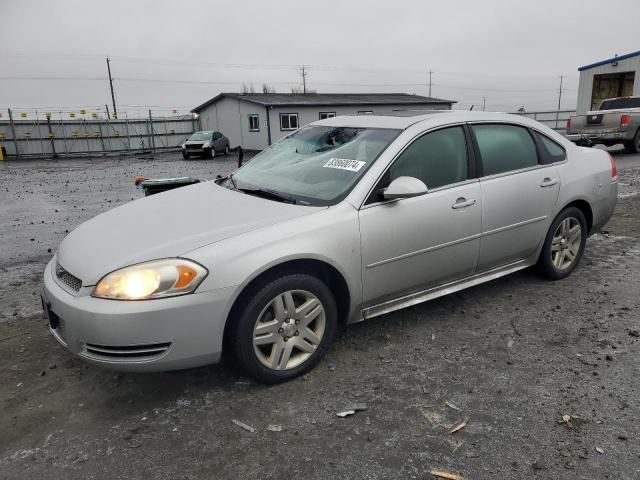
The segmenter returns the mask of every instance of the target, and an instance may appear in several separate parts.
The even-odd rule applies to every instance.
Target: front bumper
[[[617,143],[629,141],[633,138],[633,133],[616,131],[595,131],[591,132],[587,131],[587,132],[574,133],[565,135],[567,139],[575,143],[581,143],[585,144],[605,142],[610,143]]]
[[[207,147],[203,148],[184,148],[183,151],[189,154],[200,155],[207,154],[211,152],[211,147]]]
[[[45,308],[50,316],[50,331],[59,342],[72,353],[93,364],[125,371],[162,371],[189,368],[218,362],[221,356],[224,327],[234,290],[232,287],[170,298],[141,301],[122,301],[99,299],[81,293],[77,297],[61,287],[54,278],[52,271],[53,259],[45,269],[42,295]]]

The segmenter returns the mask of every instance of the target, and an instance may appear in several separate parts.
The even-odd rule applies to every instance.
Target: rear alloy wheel
[[[551,225],[541,252],[538,264],[543,275],[550,279],[556,280],[568,276],[578,264],[582,256],[586,242],[587,230],[585,217],[581,210],[575,207],[570,207],[561,212]]]
[[[245,309],[236,320],[231,332],[237,358],[244,369],[253,377],[259,381],[272,384],[289,380],[312,369],[326,353],[335,333],[337,322],[337,310],[335,300],[328,287],[316,277],[304,274],[292,274],[275,280],[249,295],[250,299]]]

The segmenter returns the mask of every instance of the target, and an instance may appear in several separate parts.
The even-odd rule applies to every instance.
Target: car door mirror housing
[[[414,197],[426,194],[428,190],[427,186],[420,180],[414,177],[401,176],[392,181],[388,187],[382,191],[382,197],[386,200],[390,200],[408,198]]]

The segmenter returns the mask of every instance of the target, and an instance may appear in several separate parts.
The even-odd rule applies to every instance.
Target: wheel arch
[[[255,272],[238,290],[227,316],[224,329],[223,351],[228,342],[227,336],[234,318],[238,313],[242,305],[246,303],[245,299],[256,286],[287,274],[298,273],[305,273],[313,275],[322,280],[332,292],[335,298],[338,311],[338,323],[343,324],[348,322],[352,300],[351,291],[344,275],[340,270],[329,262],[323,259],[307,257],[282,260],[277,263],[266,266],[262,269]]]
[[[594,220],[593,209],[590,203],[586,200],[582,198],[578,198],[573,200],[566,204],[563,208],[559,210],[558,215],[563,211],[568,208],[573,207],[577,208],[582,211],[585,217],[587,224],[587,232],[590,233],[592,229]]]

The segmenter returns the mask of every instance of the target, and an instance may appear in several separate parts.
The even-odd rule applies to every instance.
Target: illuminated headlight
[[[203,148],[209,148],[210,146],[210,141],[209,143],[208,141],[204,143],[202,147]]]
[[[175,258],[150,261],[121,269],[108,274],[100,280],[93,291],[92,296],[105,299],[126,300],[136,300],[162,298],[185,294],[193,292],[207,275],[208,271],[197,263],[185,259]]]

